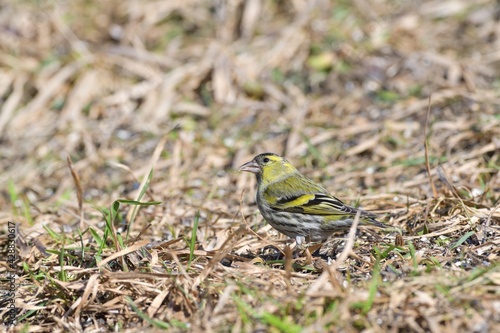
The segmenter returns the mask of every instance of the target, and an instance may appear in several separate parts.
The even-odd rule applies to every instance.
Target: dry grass
[[[500,173],[500,6],[493,0],[405,1],[193,1],[8,1],[0,4],[0,185],[0,237],[4,255],[1,271],[4,282],[7,271],[8,220],[17,223],[16,301],[19,332],[89,332],[157,330],[207,332],[321,332],[500,332]],[[261,219],[253,199],[254,179],[236,172],[238,166],[264,150],[284,154],[307,175],[319,181],[339,197],[382,214],[382,219],[402,233],[361,230],[350,247],[345,235],[338,235],[323,246],[321,257],[284,259],[280,252],[291,253],[281,237]],[[426,128],[429,95],[433,96]],[[429,176],[426,170],[426,138]]]

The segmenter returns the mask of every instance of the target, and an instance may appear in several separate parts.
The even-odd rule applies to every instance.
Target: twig
[[[491,221],[492,217],[495,212],[500,206],[500,204],[496,206],[491,210],[491,211],[485,224],[486,226],[490,226]]]
[[[67,156],[67,162],[73,179],[76,187],[76,191],[77,195],[79,213],[80,221],[80,227],[83,231],[83,221],[84,217],[83,212],[83,191],[79,175],[78,174],[74,168],[70,156]]]
[[[291,282],[292,268],[292,262],[293,262],[292,258],[293,256],[292,251],[289,245],[287,244],[284,251],[285,253],[285,262],[284,266],[285,270],[285,281],[287,289],[288,294],[293,293],[293,291]]]
[[[332,266],[336,269],[342,265],[349,255],[353,247],[355,239],[358,224],[360,219],[360,215],[361,211],[359,210],[358,210],[355,217],[353,221],[350,229],[345,247],[339,257],[337,261]]]
[[[437,198],[438,195],[431,175],[430,166],[428,155],[427,131],[427,129],[429,125],[431,106],[431,101],[432,93],[429,97],[428,107],[426,115],[426,122],[424,128],[424,143],[425,157],[426,169],[429,179],[433,193],[433,198]]]
[[[349,232],[345,246],[342,252],[336,261],[330,266],[325,264],[323,273],[320,276],[309,288],[307,292],[308,295],[315,295],[319,290],[324,288],[324,285],[329,279],[332,286],[337,287],[337,290],[342,291],[342,286],[339,280],[336,275],[336,271],[345,261],[349,255],[353,247],[355,239],[358,224],[359,224],[360,215],[360,211],[358,211],[354,219]]]

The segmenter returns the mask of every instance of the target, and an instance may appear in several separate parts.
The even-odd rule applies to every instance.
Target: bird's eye
[[[263,158],[263,162],[266,163],[267,163],[271,160],[270,159],[266,157],[267,158]]]

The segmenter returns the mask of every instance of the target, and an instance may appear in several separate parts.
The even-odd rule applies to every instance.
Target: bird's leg
[[[296,243],[296,245],[294,250],[293,257],[295,258],[299,257],[299,256],[301,252],[304,248],[303,244],[305,243],[305,236],[302,236],[298,235],[295,237]]]
[[[319,250],[322,246],[324,242],[310,242],[306,243],[306,237],[302,236],[296,236],[295,238],[296,242],[296,246],[294,250],[293,257],[296,258],[300,257],[301,255],[305,255],[308,263],[312,262],[312,254],[319,255]]]
[[[295,237],[297,246],[299,246],[300,248],[301,244],[305,242],[305,236],[299,236],[299,235]]]

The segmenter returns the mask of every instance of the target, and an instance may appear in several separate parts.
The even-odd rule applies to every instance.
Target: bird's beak
[[[254,173],[258,173],[261,171],[259,166],[258,163],[253,160],[251,161],[246,163],[241,166],[240,165],[239,171],[244,171]]]

